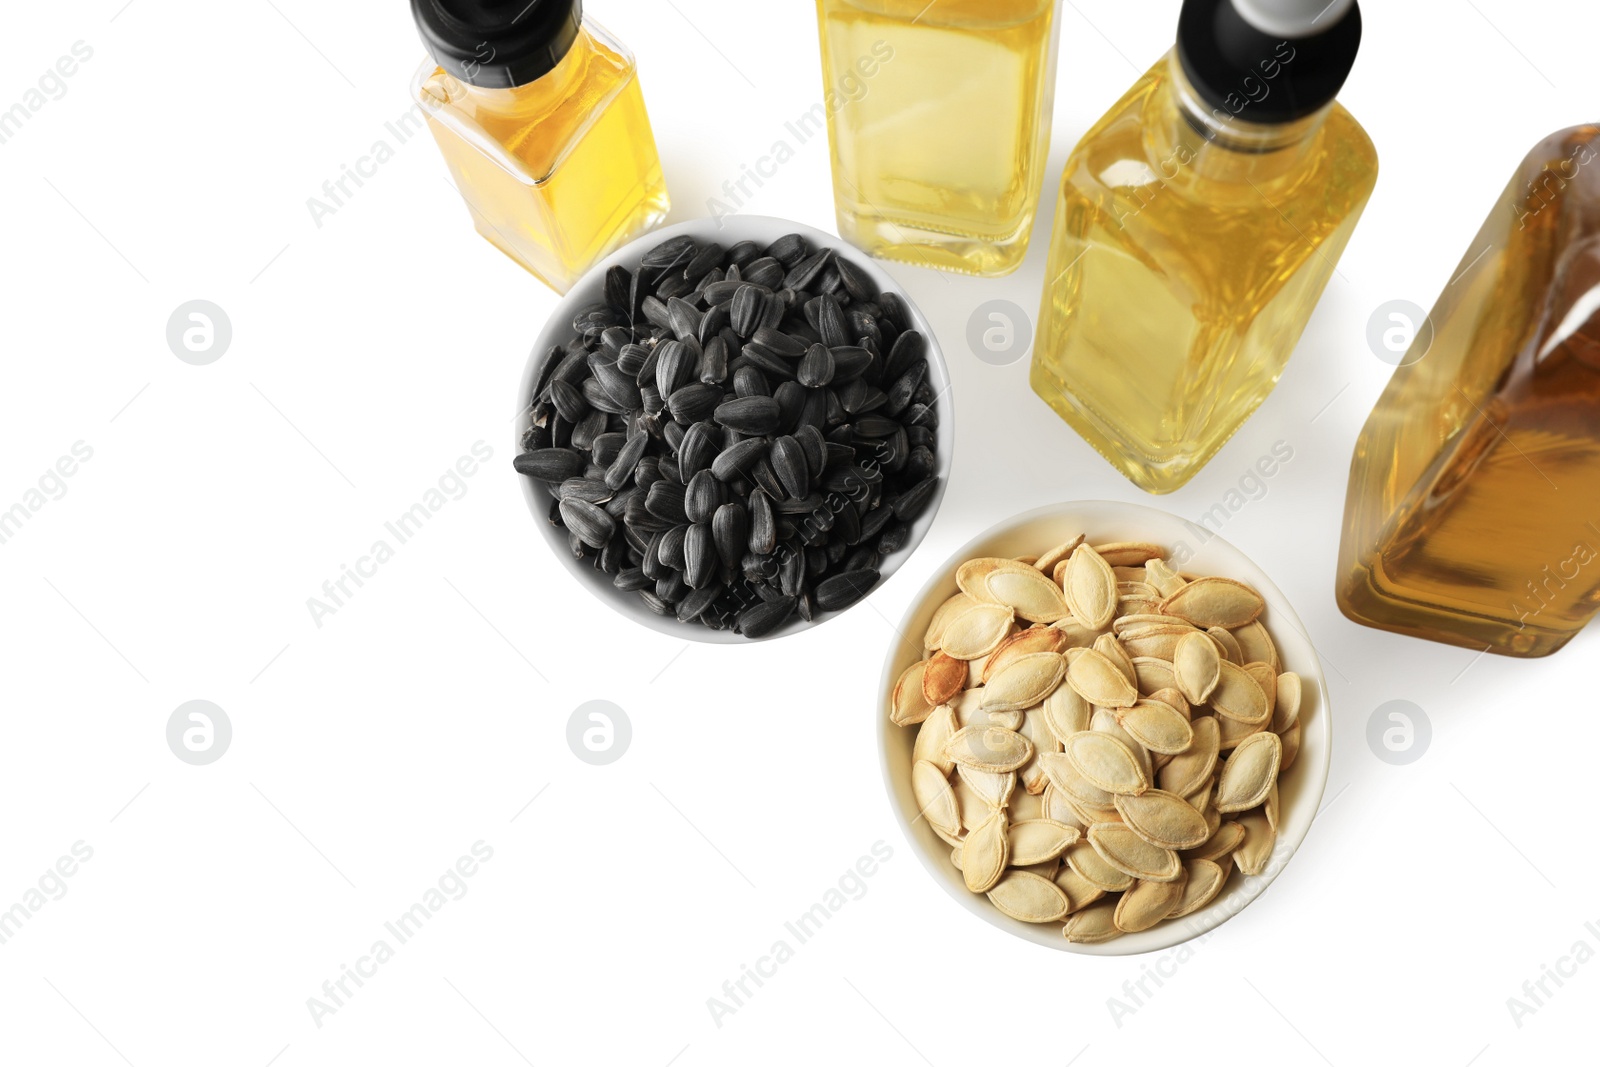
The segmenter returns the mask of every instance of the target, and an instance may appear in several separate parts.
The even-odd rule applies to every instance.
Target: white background
[[[1070,146],[1171,42],[1179,3],[1081,0],[1065,8],[1051,167],[1031,255],[1018,275],[981,283],[890,265],[937,326],[954,376],[959,445],[942,513],[917,555],[863,607],[819,629],[760,647],[712,648],[654,635],[587,599],[538,537],[512,471],[511,423],[527,349],[555,298],[474,234],[429,138],[412,140],[319,229],[306,201],[388,135],[422,53],[404,5],[296,0],[95,0],[9,12],[0,108],[16,103],[79,40],[94,55],[0,152],[6,270],[0,509],[17,502],[80,440],[94,455],[0,552],[6,691],[0,762],[0,909],[17,902],[79,840],[94,854],[0,951],[0,1063],[73,1065],[538,1063],[723,1064],[808,1062],[1122,1064],[1165,1047],[1188,1062],[1509,1064],[1590,1059],[1600,965],[1586,965],[1518,1028],[1506,1001],[1581,940],[1600,948],[1587,773],[1597,633],[1548,661],[1516,662],[1359,629],[1335,611],[1333,569],[1351,446],[1389,371],[1366,347],[1367,318],[1391,298],[1431,306],[1523,152],[1550,131],[1594,119],[1593,5],[1492,0],[1369,3],[1363,54],[1342,98],[1375,138],[1383,167],[1376,194],[1279,390],[1205,472],[1161,505],[1193,519],[1221,500],[1278,440],[1295,457],[1224,528],[1290,595],[1326,659],[1337,735],[1327,805],[1302,850],[1264,897],[1191,954],[1100,961],[1008,939],[954,906],[924,873],[892,820],[877,766],[874,692],[891,629],[928,573],[962,542],[1004,516],[1064,498],[1144,500],[1027,391],[1025,361],[998,368],[975,359],[963,341],[970,312],[994,296],[1036,307],[1056,180]],[[589,11],[636,49],[678,219],[694,217],[822,93],[811,5],[594,0]],[[481,439],[494,457],[416,538],[318,629],[305,605]],[[880,839],[895,853],[854,900],[720,1028],[705,1006]],[[481,839],[494,858],[338,1012],[314,1024],[307,1003]],[[815,139],[744,207],[833,229],[826,144]],[[611,699],[632,717],[633,746],[610,767],[581,764],[564,742],[568,714],[589,699]],[[217,764],[193,768],[167,750],[167,717],[189,699],[214,700],[232,717],[233,746]],[[168,315],[196,297],[219,303],[233,322],[232,348],[210,367],[182,364],[165,343]],[[1392,699],[1414,700],[1432,720],[1433,746],[1412,766],[1386,766],[1364,740],[1371,712]],[[1157,966],[1171,978],[1117,1021],[1107,1000]]]

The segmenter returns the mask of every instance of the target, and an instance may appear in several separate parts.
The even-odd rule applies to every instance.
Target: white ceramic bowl
[[[651,247],[676,236],[687,235],[699,241],[717,241],[727,247],[747,240],[766,245],[789,233],[799,233],[816,248],[828,247],[866,273],[882,291],[892,291],[904,300],[914,327],[926,337],[929,379],[939,397],[935,457],[936,471],[940,480],[932,501],[915,523],[907,545],[882,561],[880,586],[910,557],[931,527],[947,485],[954,444],[954,423],[948,369],[929,321],[902,288],[869,257],[830,234],[805,225],[772,217],[736,215],[717,220],[699,219],[655,230],[628,244],[592,267],[560,301],[535,343],[520,384],[517,402],[522,408],[513,436],[513,454],[520,453],[522,437],[531,424],[530,401],[543,357],[551,348],[572,339],[571,323],[577,309],[603,299],[604,277],[611,266],[620,264],[632,270]],[[699,623],[679,623],[675,617],[655,615],[636,593],[615,589],[610,576],[571,555],[565,530],[547,521],[552,496],[544,486],[523,476],[523,492],[537,525],[557,557],[592,594],[633,620],[670,636],[709,643],[736,644],[751,641],[728,630],[717,631]],[[797,616],[762,640],[782,636],[823,623],[845,612],[828,612],[809,625]]]
[[[1077,502],[1046,507],[1017,516],[989,529],[959,550],[926,584],[899,626],[900,638],[887,658],[877,700],[882,768],[895,814],[927,871],[958,903],[983,920],[1014,935],[1054,949],[1101,956],[1138,954],[1168,948],[1210,931],[1238,913],[1264,891],[1303,841],[1317,812],[1326,784],[1331,753],[1331,729],[1325,678],[1315,651],[1292,607],[1267,575],[1237,549],[1200,527],[1157,509],[1114,502]],[[1029,924],[1007,917],[981,895],[970,893],[950,859],[950,849],[920,817],[910,783],[916,728],[894,726],[886,714],[894,684],[905,669],[922,656],[921,639],[937,606],[959,591],[954,576],[960,564],[974,557],[1036,556],[1083,532],[1092,542],[1146,541],[1165,546],[1171,553],[1186,545],[1191,553],[1180,568],[1190,573],[1228,577],[1250,584],[1265,598],[1268,607],[1262,618],[1277,645],[1284,670],[1298,673],[1303,681],[1302,746],[1297,760],[1280,781],[1280,822],[1276,848],[1264,873],[1249,878],[1234,870],[1221,896],[1195,914],[1099,945],[1070,944],[1062,935],[1061,923]]]

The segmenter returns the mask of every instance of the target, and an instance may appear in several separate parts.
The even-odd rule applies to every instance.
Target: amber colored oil
[[[966,274],[992,276],[1013,272],[1024,260],[1047,160],[1055,72],[1059,0],[817,0],[838,223],[841,236],[874,256]]]
[[[1219,121],[1189,91],[1174,56],[1154,66],[1084,138],[1070,156],[1062,179],[1031,376],[1034,391],[1130,480],[1152,494],[1180,488],[1223,446],[1273,390],[1357,223],[1377,179],[1377,157],[1371,141],[1349,113],[1336,103],[1300,122],[1274,126]]]
[[[570,51],[552,71],[533,82],[510,89],[488,89],[467,85],[436,68],[426,74],[418,90],[434,136],[481,235],[557,291],[564,293],[596,260],[663,220],[670,204],[632,55],[588,19]]]
[[[1550,137],[1531,152],[1469,247],[1412,348],[1395,372],[1359,438],[1352,465],[1338,582],[1338,604],[1354,622],[1433,640],[1527,658],[1558,651],[1600,608],[1600,126],[1583,126]]]

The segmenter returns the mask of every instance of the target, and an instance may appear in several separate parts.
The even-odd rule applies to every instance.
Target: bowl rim
[[[1197,913],[1098,945],[1069,943],[1061,936],[1060,923],[1028,924],[1005,916],[982,896],[955,884],[946,844],[925,828],[919,833],[911,816],[915,803],[897,783],[894,744],[916,736],[909,727],[895,726],[885,713],[895,683],[912,660],[903,658],[909,644],[921,655],[921,642],[908,637],[917,617],[934,597],[952,596],[955,568],[982,552],[982,547],[1043,519],[1092,528],[1093,521],[1080,522],[1074,517],[1095,510],[1110,511],[1131,527],[1157,516],[1161,522],[1196,528],[1196,523],[1149,505],[1106,500],[1080,500],[1045,505],[1006,518],[971,538],[937,567],[910,602],[896,629],[900,638],[891,645],[885,660],[874,702],[880,770],[887,799],[899,828],[927,874],[966,910],[993,927],[1046,948],[1081,955],[1115,957],[1163,951],[1207,935],[1257,901],[1300,849],[1320,811],[1332,761],[1332,717],[1325,673],[1316,649],[1292,604],[1263,568],[1229,541],[1203,527],[1205,551],[1218,550],[1242,562],[1252,584],[1267,602],[1269,614],[1296,634],[1289,642],[1306,648],[1289,665],[1275,626],[1273,638],[1285,670],[1293,670],[1306,682],[1314,682],[1315,702],[1296,767],[1307,766],[1310,777],[1299,787],[1294,810],[1283,815],[1268,867],[1259,875],[1230,878],[1230,887]],[[1244,580],[1243,574],[1211,572]],[[927,844],[930,837],[943,852]]]
[[[718,218],[702,217],[655,229],[636,238],[597,262],[561,297],[538,334],[519,381],[518,414],[513,425],[512,456],[522,453],[522,437],[531,424],[532,395],[547,352],[570,339],[573,310],[596,300],[606,273],[613,265],[636,266],[645,249],[679,235],[718,240],[728,246],[745,240],[769,242],[788,233],[798,233],[817,246],[827,246],[863,270],[882,291],[892,291],[905,303],[914,326],[927,340],[929,375],[939,398],[935,474],[938,479],[932,501],[914,524],[907,544],[882,562],[879,581],[870,594],[842,611],[829,612],[809,624],[795,616],[772,633],[754,639],[695,623],[680,623],[675,617],[654,615],[638,596],[615,589],[597,568],[580,565],[570,554],[563,529],[547,521],[551,497],[530,478],[517,474],[521,493],[545,542],[575,581],[622,616],[665,635],[705,644],[738,645],[774,640],[812,630],[850,612],[875,595],[913,555],[933,525],[949,485],[955,442],[955,416],[949,367],[931,322],[905,288],[869,256],[838,236],[809,225],[774,216],[735,214]]]

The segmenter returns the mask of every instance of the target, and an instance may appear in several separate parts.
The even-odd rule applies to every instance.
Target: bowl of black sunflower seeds
[[[521,386],[514,464],[539,527],[578,579],[621,612],[663,633],[699,641],[733,643],[794,633],[855,606],[909,557],[933,522],[951,466],[953,428],[948,369],[927,321],[896,283],[867,256],[817,229],[770,217],[732,216],[673,225],[640,238],[603,260],[572,288],[538,338]]]

